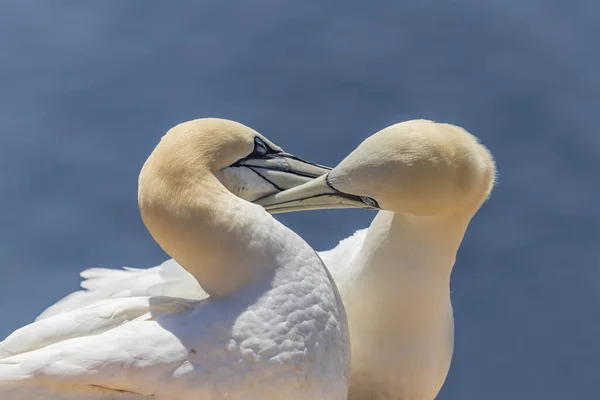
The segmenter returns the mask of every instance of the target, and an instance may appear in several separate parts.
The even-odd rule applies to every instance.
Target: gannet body
[[[476,138],[460,127],[423,120],[414,120],[393,125],[371,136],[325,177],[258,200],[272,213],[327,208],[361,207],[381,209],[368,229],[361,229],[330,250],[318,253],[330,271],[341,293],[349,319],[352,350],[351,382],[349,400],[408,399],[431,400],[437,395],[446,378],[453,352],[454,328],[449,282],[457,251],[470,220],[491,193],[496,172],[491,154]],[[127,296],[129,292],[164,291],[175,290],[190,298],[203,298],[202,288],[172,259],[149,270],[128,270],[94,269],[83,272],[85,290],[69,295],[42,313],[37,319],[78,308],[78,302],[91,303],[103,298]],[[127,274],[129,278],[122,289],[111,284],[121,274]],[[152,286],[136,278],[146,276],[153,280]]]
[[[460,127],[423,120],[413,120],[391,126],[371,136],[329,173],[305,184],[259,200],[271,213],[312,209],[356,206],[357,197],[363,201],[362,206],[373,205],[381,209],[367,230],[360,231],[329,252],[320,253],[341,292],[348,316],[350,330],[352,359],[349,400],[431,400],[436,397],[446,378],[453,353],[454,325],[450,293],[450,276],[461,241],[471,219],[491,193],[496,174],[495,166],[491,154],[475,137]]]
[[[143,220],[152,236],[186,271],[188,278],[199,282],[205,294],[203,300],[135,293],[127,297],[104,299],[73,310],[48,316],[16,331],[0,344],[0,398],[8,400],[67,399],[346,399],[348,390],[349,350],[346,315],[339,295],[330,276],[314,250],[293,232],[275,220],[261,207],[243,199],[253,200],[318,176],[327,170],[289,155],[249,128],[230,120],[204,119],[180,124],[165,135],[140,172],[138,199]],[[267,182],[262,186],[251,179]]]

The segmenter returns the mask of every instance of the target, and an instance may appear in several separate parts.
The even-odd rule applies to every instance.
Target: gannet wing
[[[177,298],[165,297],[150,297],[146,296],[102,300],[94,304],[70,311],[58,314],[35,322],[18,329],[0,343],[0,359],[34,351],[69,339],[86,336],[91,337],[110,330],[130,321],[141,321],[153,319],[165,312],[178,312],[190,308],[195,302]]]
[[[85,270],[80,274],[84,279],[80,285],[85,289],[71,293],[46,309],[35,320],[39,321],[58,314],[74,310],[108,299],[144,296],[168,296],[199,300],[207,297],[207,295],[190,273],[173,260],[170,259],[158,266],[146,269],[140,269],[125,267],[121,269],[93,268]]]
[[[164,297],[133,297],[129,298],[104,300],[88,307],[55,315],[33,323],[16,331],[0,344],[0,398],[21,399],[140,399],[151,398],[160,382],[166,379],[163,373],[169,370],[174,371],[183,365],[188,351],[176,336],[155,321],[166,315],[172,320],[200,303],[196,301]]]

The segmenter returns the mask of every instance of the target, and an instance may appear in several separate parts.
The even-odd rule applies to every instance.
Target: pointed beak
[[[269,154],[263,158],[247,158],[238,162],[237,165],[249,168],[259,175],[280,191],[284,191],[309,182],[318,177],[328,173],[331,168],[306,161],[288,153],[282,152]]]
[[[309,182],[275,194],[269,195],[253,202],[262,206],[271,214],[299,211],[323,209],[348,208],[356,208],[379,209],[379,206],[375,200],[369,197],[361,196],[357,196],[341,192],[334,188],[329,182],[326,175],[322,175],[317,178]]]

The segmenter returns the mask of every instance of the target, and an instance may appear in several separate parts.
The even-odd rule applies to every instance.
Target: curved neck
[[[455,257],[468,225],[469,218],[439,219],[435,217],[420,217],[381,211],[377,215],[370,226],[367,233],[361,254],[370,265],[394,265],[394,269],[406,273],[427,275],[432,274],[449,275],[454,264]]]
[[[418,217],[381,211],[377,215],[368,230],[362,248],[354,262],[360,268],[353,268],[359,276],[352,280],[362,287],[353,289],[357,293],[380,293],[358,307],[368,307],[372,309],[389,309],[391,303],[397,315],[402,315],[402,328],[410,327],[427,329],[428,324],[443,320],[440,313],[445,314],[450,301],[449,294],[450,275],[455,261],[456,254],[466,230],[469,218],[438,219],[431,217]],[[373,321],[373,325],[388,326],[393,320]]]
[[[142,217],[149,231],[162,248],[181,265],[192,274],[207,293],[213,296],[224,296],[239,290],[256,282],[267,273],[274,271],[280,263],[279,256],[289,233],[261,207],[240,199],[214,182],[210,185],[203,185],[202,193],[186,192],[179,193],[180,203],[186,207],[167,207],[159,201],[140,206]]]
[[[457,251],[467,226],[468,219],[447,220],[409,216],[381,210],[368,229],[363,245],[349,269],[356,275],[349,279],[353,286],[345,290],[345,301],[351,335],[352,355],[351,399],[376,398],[384,393],[393,393],[400,398],[434,398],[440,389],[446,377],[453,352],[453,317],[449,291],[450,277]]]

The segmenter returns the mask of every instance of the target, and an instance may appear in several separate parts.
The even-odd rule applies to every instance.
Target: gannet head
[[[139,179],[139,200],[141,206],[157,197],[167,197],[174,193],[180,193],[195,188],[209,176],[214,176],[223,186],[219,190],[225,188],[244,200],[251,201],[302,184],[328,172],[330,168],[302,160],[286,152],[259,133],[244,125],[230,120],[211,118],[204,118],[181,123],[168,131],[161,140],[142,168]],[[157,182],[160,188],[166,190],[157,190]]]
[[[252,201],[304,183],[328,172],[329,168],[304,161],[286,152],[252,129],[234,121],[208,118],[194,120],[177,125],[166,133],[142,167],[139,178],[138,201],[142,218],[148,230],[159,245],[195,277],[207,292],[221,294],[229,292],[252,278],[252,271],[244,268],[244,246],[234,231],[249,223],[249,214],[266,214],[262,207],[256,206],[242,200]],[[229,265],[229,272],[222,269],[223,265]],[[258,266],[263,260],[254,260]],[[246,260],[249,265],[253,260]]]
[[[261,199],[257,203],[263,205],[270,213],[326,208],[378,208],[400,213],[423,216],[428,215],[448,215],[458,213],[474,214],[491,192],[495,178],[495,165],[490,152],[471,134],[457,126],[424,120],[411,120],[387,127],[368,138],[328,174],[301,186]]]

